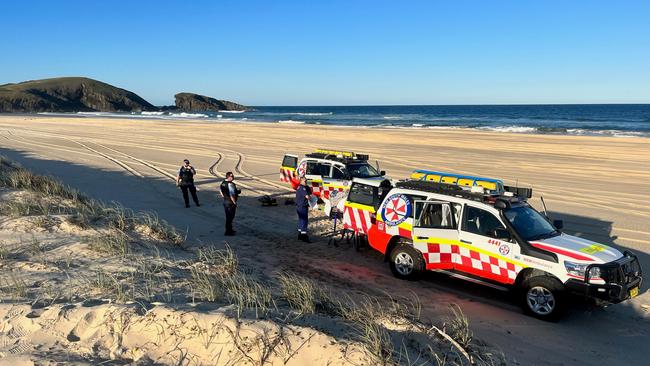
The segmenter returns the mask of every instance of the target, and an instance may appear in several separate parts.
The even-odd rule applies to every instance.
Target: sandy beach
[[[235,223],[238,235],[229,241],[243,262],[270,275],[279,268],[297,271],[344,292],[401,295],[416,294],[421,299],[425,316],[435,318],[447,312],[450,304],[459,304],[468,317],[476,336],[500,348],[512,363],[525,365],[600,364],[634,364],[642,361],[650,331],[650,295],[646,281],[637,299],[603,309],[577,307],[561,324],[547,324],[524,315],[506,293],[434,275],[410,284],[394,279],[378,254],[368,250],[357,253],[353,249],[327,247],[325,236],[332,224],[322,214],[310,222],[315,244],[299,244],[295,239],[296,218],[293,206],[261,207],[256,199],[261,195],[289,193],[278,177],[283,153],[302,155],[317,148],[348,150],[369,154],[392,179],[406,178],[413,169],[429,169],[499,178],[509,183],[534,187],[532,204],[540,210],[542,195],[552,217],[565,220],[565,232],[624,249],[634,250],[646,271],[650,266],[650,201],[645,192],[650,190],[650,138],[579,136],[486,132],[463,129],[413,128],[405,129],[333,127],[310,125],[259,123],[227,123],[214,121],[60,117],[17,115],[0,117],[0,153],[39,173],[51,175],[97,199],[118,202],[135,210],[152,210],[180,230],[187,232],[189,246],[223,242],[223,212],[216,188],[227,171],[233,171],[244,195]],[[197,184],[202,207],[185,209],[173,179],[184,158],[189,159],[198,171]],[[602,333],[618,335],[604,340]]]

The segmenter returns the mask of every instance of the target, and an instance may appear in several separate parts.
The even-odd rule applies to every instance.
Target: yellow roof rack
[[[346,151],[342,151],[325,149],[317,149],[313,152],[315,153],[328,155],[332,155],[346,157],[354,157],[356,153]]]

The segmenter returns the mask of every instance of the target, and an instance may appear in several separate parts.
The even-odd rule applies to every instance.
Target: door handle
[[[429,239],[429,237],[427,236],[417,236],[416,239],[422,240],[426,239]]]
[[[469,241],[461,239],[460,241],[463,243],[468,244],[470,244],[471,246],[472,242],[470,241]]]

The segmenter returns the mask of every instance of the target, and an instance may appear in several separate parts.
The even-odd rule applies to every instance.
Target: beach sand
[[[650,330],[648,321],[650,298],[646,281],[638,299],[604,309],[577,308],[559,325],[549,324],[524,316],[507,294],[435,275],[413,284],[394,279],[380,256],[368,250],[356,254],[353,249],[327,247],[323,236],[332,224],[321,215],[311,221],[315,243],[308,246],[295,241],[296,216],[292,206],[260,208],[256,198],[261,195],[288,192],[279,181],[279,166],[284,153],[303,154],[317,148],[340,149],[369,154],[391,178],[405,178],[414,169],[429,169],[501,178],[507,183],[534,187],[532,204],[541,210],[539,197],[543,196],[552,218],[565,220],[565,232],[638,253],[643,268],[650,268],[650,203],[646,192],[650,190],[650,139],[503,133],[458,129],[388,129],[254,123],[34,116],[0,116],[0,153],[40,173],[53,175],[96,198],[117,201],[136,210],[156,210],[160,216],[187,233],[191,243],[223,242],[223,212],[216,188],[226,170],[234,172],[244,193],[235,224],[239,234],[230,242],[247,264],[272,272],[278,268],[296,270],[345,292],[420,296],[425,316],[438,317],[448,313],[449,304],[459,304],[469,318],[476,335],[500,347],[511,360],[527,364],[632,364],[643,359]],[[186,209],[172,179],[185,157],[198,169],[197,183],[203,207]],[[616,335],[606,339],[603,334]]]

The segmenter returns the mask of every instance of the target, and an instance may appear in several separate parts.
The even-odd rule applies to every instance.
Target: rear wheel
[[[566,295],[563,284],[556,279],[546,276],[537,276],[526,279],[522,286],[520,294],[523,309],[528,314],[540,319],[548,321],[557,321],[563,314],[566,307]]]
[[[409,243],[401,242],[391,251],[389,263],[392,273],[398,278],[408,280],[414,280],[418,278],[424,270],[424,260],[422,254],[411,246]]]

